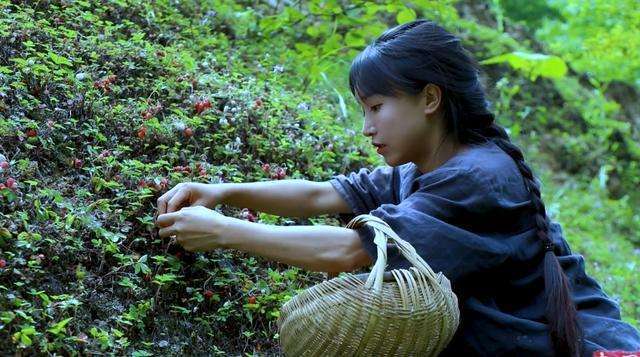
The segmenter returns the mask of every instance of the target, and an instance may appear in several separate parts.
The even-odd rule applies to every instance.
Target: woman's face
[[[398,97],[373,95],[365,99],[361,98],[357,99],[363,108],[364,120],[363,135],[371,137],[372,144],[382,144],[386,145],[378,152],[385,158],[386,163],[390,166],[397,166],[409,162],[419,163],[429,152],[429,142],[437,140],[439,134],[433,124],[433,120],[429,120],[425,114],[426,97],[422,96],[412,97],[403,95]]]

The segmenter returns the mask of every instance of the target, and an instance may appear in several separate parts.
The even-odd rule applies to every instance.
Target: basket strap
[[[372,227],[375,233],[374,242],[377,247],[377,259],[365,283],[365,287],[370,288],[373,286],[374,291],[378,292],[382,289],[383,276],[387,263],[387,238],[391,239],[396,245],[403,256],[420,271],[430,278],[437,281],[436,274],[431,268],[417,253],[414,247],[409,243],[398,236],[391,228],[388,224],[378,217],[368,214],[363,214],[353,218],[345,227],[354,229],[366,224]]]

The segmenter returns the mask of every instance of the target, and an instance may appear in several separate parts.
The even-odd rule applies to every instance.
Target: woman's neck
[[[433,171],[459,153],[467,150],[469,146],[460,144],[451,134],[443,138],[436,146],[432,152],[431,156],[422,162],[416,163],[419,171],[423,174]]]

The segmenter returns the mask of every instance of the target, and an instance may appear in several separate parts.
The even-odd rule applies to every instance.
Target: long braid
[[[568,280],[561,267],[554,251],[554,245],[548,234],[549,222],[544,204],[541,198],[540,185],[529,166],[525,162],[522,151],[512,143],[506,131],[494,122],[483,128],[467,130],[471,141],[491,140],[513,159],[524,179],[526,188],[531,194],[531,199],[536,211],[535,219],[537,228],[536,232],[544,250],[544,270],[545,292],[547,296],[546,307],[546,315],[550,328],[551,339],[557,354],[563,356],[579,356],[581,352],[581,341],[583,332],[578,323],[576,309],[571,297]],[[485,114],[484,119],[490,116],[493,120],[493,115]]]

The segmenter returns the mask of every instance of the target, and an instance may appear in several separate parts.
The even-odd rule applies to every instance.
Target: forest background
[[[640,13],[635,0],[396,1],[257,1],[195,0],[23,1],[0,0],[0,353],[117,354],[148,356],[155,354],[229,354],[250,356],[279,353],[276,320],[281,306],[297,292],[326,278],[321,272],[309,272],[235,251],[188,253],[154,235],[153,217],[157,198],[179,182],[247,182],[282,179],[325,181],[334,175],[385,164],[361,132],[363,116],[348,88],[347,73],[353,57],[386,28],[418,18],[434,20],[458,36],[482,64],[483,79],[498,121],[521,148],[542,183],[542,193],[550,218],[559,222],[573,251],[586,257],[586,270],[621,307],[623,321],[640,326],[640,286],[636,276],[640,265],[639,160]],[[309,218],[282,217],[222,205],[224,215],[275,225],[341,224],[334,215]]]

